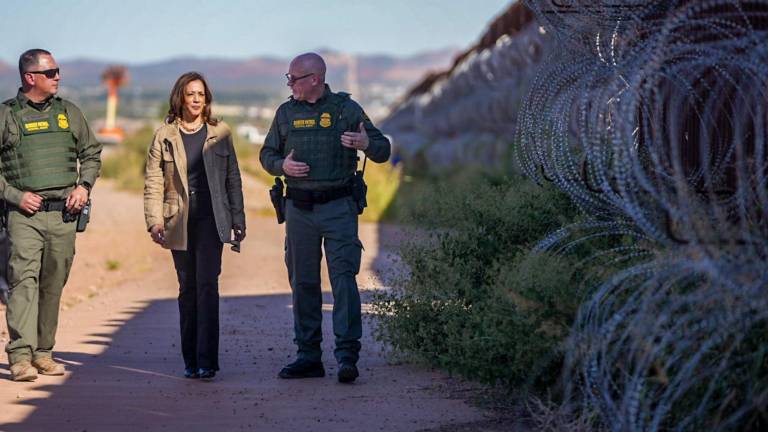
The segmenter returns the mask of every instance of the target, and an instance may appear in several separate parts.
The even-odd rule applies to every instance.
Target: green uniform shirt
[[[80,109],[67,100],[62,100],[67,112],[70,128],[75,139],[79,164],[79,177],[78,184],[86,183],[93,187],[98,176],[101,164],[100,155],[103,146],[97,140]],[[16,123],[10,107],[0,103],[0,146],[17,146],[20,142],[20,134],[19,127]],[[0,198],[19,206],[23,192],[9,184],[1,174],[0,177]],[[52,189],[36,192],[45,199],[65,199],[75,187],[74,185],[69,187],[57,189]],[[19,90],[16,98],[22,106],[29,104],[30,100]],[[40,112],[50,111],[51,105],[49,101]]]
[[[285,176],[282,166],[286,155],[284,152],[286,139],[289,134],[291,113],[323,104],[325,99],[332,93],[330,88],[326,83],[324,95],[314,103],[296,100],[292,97],[278,108],[260,153],[260,161],[265,170],[275,176]],[[349,120],[350,132],[359,132],[359,122],[363,122],[369,141],[369,145],[364,154],[374,162],[383,163],[389,159],[391,147],[389,140],[376,128],[358,103],[348,98],[342,106],[341,111],[344,118]],[[319,190],[340,186],[346,183],[349,179],[341,179],[333,181],[305,180],[301,178],[290,178],[290,185],[304,189]],[[338,146],[342,145],[339,140]]]

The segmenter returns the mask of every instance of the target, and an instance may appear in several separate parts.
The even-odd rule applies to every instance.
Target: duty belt
[[[66,200],[60,199],[52,200],[48,199],[44,199],[38,211],[42,212],[43,211],[61,211],[65,208],[66,204]]]
[[[338,188],[323,190],[307,190],[288,187],[286,193],[286,198],[291,200],[298,201],[310,204],[323,204],[352,194],[352,190],[350,186],[344,186]]]

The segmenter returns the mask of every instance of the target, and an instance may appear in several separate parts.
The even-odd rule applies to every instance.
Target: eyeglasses
[[[292,84],[299,80],[303,79],[312,75],[315,73],[311,73],[297,77],[289,73],[286,73],[285,76],[288,81],[288,84]]]
[[[55,78],[60,73],[60,69],[58,68],[53,68],[55,69],[50,69],[39,71],[28,71],[25,73],[36,74],[41,74],[45,75],[46,78],[51,79]]]

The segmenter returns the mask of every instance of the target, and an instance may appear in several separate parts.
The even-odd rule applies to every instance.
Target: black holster
[[[357,206],[358,215],[362,214],[364,210],[367,206],[367,186],[364,180],[364,171],[358,170],[354,174],[352,181],[352,195],[355,202]]]
[[[76,232],[84,232],[86,229],[89,222],[91,210],[91,201],[89,198],[86,204],[77,216],[77,221]]]
[[[76,232],[84,232],[89,222],[91,207],[91,203],[90,198],[86,204],[83,208],[79,213],[74,213],[70,212],[67,208],[62,208],[62,219],[64,223],[76,222]]]
[[[282,224],[285,220],[285,208],[284,185],[282,181],[279,177],[275,177],[275,184],[271,188],[269,192],[270,199],[276,212],[277,220],[277,224]]]

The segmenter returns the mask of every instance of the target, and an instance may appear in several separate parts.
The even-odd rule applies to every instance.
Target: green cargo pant
[[[286,200],[286,250],[285,257],[293,298],[295,341],[298,347],[298,357],[318,362],[321,357],[321,340],[322,302],[320,270],[322,256],[321,245],[324,249],[334,301],[332,314],[336,348],[334,352],[337,361],[358,362],[362,332],[360,296],[355,278],[359,271],[362,245],[358,237],[357,211],[352,197],[345,197],[323,204],[315,204],[311,211],[299,209],[293,206],[292,200]]]
[[[39,212],[32,216],[28,216],[16,210],[10,210],[8,218],[8,233],[10,241],[10,257],[8,265],[8,280],[10,288],[10,295],[6,313],[10,339],[6,349],[10,364],[23,360],[29,360],[51,356],[55,342],[61,293],[69,275],[75,251],[76,223],[63,223],[61,211]]]

